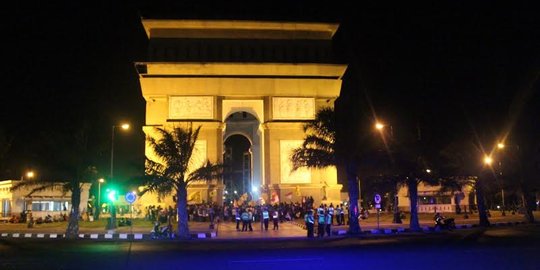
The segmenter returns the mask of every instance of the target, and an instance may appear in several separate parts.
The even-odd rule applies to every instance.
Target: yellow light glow
[[[484,158],[484,163],[488,165],[492,164],[493,160],[491,157],[487,156]]]
[[[384,125],[380,123],[376,123],[375,126],[376,129],[378,130],[382,130],[384,127]]]
[[[503,149],[505,146],[506,145],[502,143],[498,143],[497,146],[499,149]]]
[[[426,169],[427,174],[428,173],[431,173],[431,170],[430,169]]]
[[[121,125],[121,128],[125,130],[128,130],[130,127],[131,126],[127,123],[125,123]]]
[[[26,176],[29,178],[33,178],[35,175],[33,171],[30,171],[26,173]]]
[[[104,183],[106,181],[102,178],[101,178],[97,180],[101,183]]]

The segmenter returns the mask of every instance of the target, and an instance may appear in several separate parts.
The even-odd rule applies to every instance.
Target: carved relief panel
[[[306,98],[276,97],[272,98],[272,103],[273,119],[278,120],[309,120],[314,119],[315,115],[315,98]]]
[[[170,96],[169,99],[169,119],[214,119],[214,97],[210,96]]]

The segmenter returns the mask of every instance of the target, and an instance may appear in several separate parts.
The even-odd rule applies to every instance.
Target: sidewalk
[[[232,239],[283,239],[306,238],[306,232],[302,218],[294,221],[280,223],[277,231],[272,230],[273,224],[270,222],[268,231],[263,230],[260,222],[252,223],[253,231],[242,232],[236,230],[236,223],[231,221],[221,222],[215,225],[211,230],[208,222],[190,222],[189,226],[192,239],[219,239],[223,240]],[[149,221],[136,221],[133,227],[126,226],[117,228],[114,232],[109,232],[99,223],[81,222],[79,238],[83,239],[106,240],[151,240],[150,232],[151,228]],[[32,228],[27,228],[26,224],[10,224],[0,223],[0,238],[41,238],[45,239],[56,238],[63,238],[67,223],[56,223],[36,225]],[[409,215],[405,218],[401,224],[392,224],[392,214],[381,214],[377,226],[377,216],[373,214],[368,217],[370,218],[359,221],[363,234],[396,234],[409,232]],[[493,226],[501,226],[523,224],[524,222],[522,215],[514,215],[508,214],[504,217],[498,212],[492,214],[489,220]],[[456,220],[457,229],[476,227],[479,223],[477,214],[469,214],[469,218],[465,219],[462,215],[446,215],[452,217]],[[431,214],[420,214],[420,225],[423,232],[430,232],[434,230],[434,224],[431,218]],[[348,226],[339,226],[333,225],[332,230],[333,237],[342,237],[347,234]],[[535,216],[536,220],[540,220],[540,212],[536,211]]]

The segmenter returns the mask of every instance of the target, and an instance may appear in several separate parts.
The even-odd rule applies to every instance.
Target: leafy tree
[[[79,224],[81,196],[81,191],[84,184],[89,183],[97,176],[97,168],[92,164],[95,164],[96,153],[89,136],[91,128],[86,125],[78,128],[75,132],[58,132],[42,134],[43,150],[42,157],[48,161],[47,168],[42,170],[40,179],[33,181],[22,181],[16,184],[12,188],[13,190],[27,187],[31,189],[30,194],[40,191],[61,188],[64,193],[71,192],[71,206],[68,223],[66,231],[66,238],[70,239],[74,239],[78,238],[79,232]]]
[[[332,166],[344,166],[347,174],[349,193],[350,220],[349,225],[349,233],[354,234],[358,234],[361,230],[358,221],[358,192],[357,167],[356,162],[352,155],[346,156],[339,153],[344,153],[347,151],[338,149],[336,142],[336,116],[333,108],[325,107],[318,111],[314,120],[307,122],[304,126],[305,137],[304,142],[301,147],[294,149],[291,158],[293,165],[293,170],[303,167],[312,168],[324,168]]]
[[[158,137],[148,137],[147,140],[155,155],[160,160],[152,160],[147,157],[145,166],[146,180],[146,187],[143,192],[151,191],[156,192],[159,196],[176,195],[176,205],[178,216],[178,228],[177,235],[181,238],[190,238],[188,222],[187,203],[187,188],[190,183],[197,181],[208,181],[222,178],[222,165],[212,163],[208,161],[198,168],[190,172],[190,166],[193,162],[192,158],[198,136],[201,128],[200,126],[195,129],[189,124],[188,128],[175,127],[170,130],[162,128],[155,128]]]
[[[484,195],[486,190],[488,181],[492,175],[490,170],[481,162],[485,154],[481,146],[477,143],[467,139],[463,139],[454,141],[441,150],[441,172],[442,184],[444,187],[462,190],[465,185],[473,186],[475,191],[479,215],[479,225],[487,228],[490,224],[487,214]]]

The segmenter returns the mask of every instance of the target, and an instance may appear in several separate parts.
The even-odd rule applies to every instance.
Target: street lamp
[[[506,215],[505,210],[505,201],[504,190],[504,186],[503,179],[501,179],[501,193],[502,207],[502,211],[501,215],[504,216]],[[497,149],[501,150],[502,151],[505,147],[506,146],[503,142],[499,142],[497,145]],[[500,174],[501,178],[503,174],[502,169],[502,163],[503,162],[499,161],[499,166]]]
[[[402,222],[401,218],[398,204],[399,202],[398,193],[399,189],[397,184],[396,182],[394,201],[394,208],[393,223],[397,224],[401,224]],[[392,141],[393,139],[393,129],[392,125],[388,125],[384,124],[380,122],[376,122],[375,125],[375,129],[382,133],[387,125],[390,127],[390,135]],[[383,136],[382,135],[384,141],[385,139],[384,134]]]
[[[106,181],[102,178],[98,179],[98,198],[97,202],[96,207],[95,219],[98,220],[101,212],[101,184],[105,182]]]
[[[113,179],[113,173],[114,155],[114,146],[115,128],[118,127],[118,126],[114,125],[112,126],[111,141],[111,149],[110,172],[110,176],[111,182]],[[126,123],[124,123],[119,126],[119,128],[120,126],[122,130],[128,130],[130,127],[130,125]]]
[[[116,127],[120,127],[123,130],[128,130],[131,126],[127,123],[123,123],[120,125],[114,125],[112,126],[111,139],[111,150],[110,171],[110,180],[111,184],[114,180],[113,168],[114,162],[114,143],[115,131]],[[110,229],[114,229],[117,227],[116,224],[116,211],[113,200],[111,202],[110,211],[111,209],[110,218],[110,224],[107,224],[107,228]]]
[[[390,129],[390,135],[393,139],[393,129],[392,125],[387,125],[380,122],[376,122],[375,125],[375,129],[381,132],[388,126]]]
[[[21,175],[21,181],[25,179],[25,177],[28,179],[34,178],[35,177],[35,173],[32,171],[27,171],[25,174]]]
[[[493,161],[493,159],[491,157],[487,156],[485,156],[484,159],[484,164],[489,165],[491,165]]]
[[[27,179],[29,179],[34,178],[35,174],[33,171],[27,171],[25,174],[21,175],[21,181],[23,181],[25,179],[25,175]],[[27,203],[26,199],[24,199],[23,204],[23,211],[26,211],[27,209]]]

